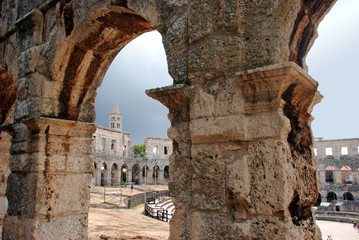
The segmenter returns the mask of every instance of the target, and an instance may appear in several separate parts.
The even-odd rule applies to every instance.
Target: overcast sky
[[[358,115],[357,105],[359,101],[359,81],[356,71],[359,67],[359,0],[339,0],[319,26],[319,35],[307,57],[307,63],[310,75],[319,82],[319,90],[325,98],[314,108],[313,115],[315,119],[312,124],[314,137],[322,137],[326,139],[347,138],[359,138]],[[167,138],[167,130],[170,125],[167,115],[169,110],[160,103],[144,94],[147,89],[171,85],[173,81],[168,73],[166,58],[159,32],[150,32],[142,35],[131,42],[120,52],[111,65],[100,88],[96,100],[96,124],[108,127],[108,113],[112,111],[116,99],[120,110],[123,114],[123,130],[130,132],[133,144],[143,144],[146,136]]]

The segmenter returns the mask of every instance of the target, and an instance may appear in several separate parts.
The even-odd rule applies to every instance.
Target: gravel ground
[[[129,239],[148,240],[161,240],[168,239],[169,235],[169,224],[145,216],[141,214],[143,211],[143,204],[133,209],[112,209],[90,208],[89,219],[89,230],[88,232],[90,240],[125,240]],[[359,240],[359,234],[352,226],[352,224],[317,220],[317,224],[321,230],[323,240],[327,240],[327,236],[331,235],[334,240]],[[122,189],[124,195],[131,195],[141,192],[143,186],[138,186],[138,190],[134,189],[131,193],[131,188]],[[91,202],[103,202],[103,196],[96,194],[91,194]],[[162,190],[166,189],[166,186],[146,186],[147,189],[153,189]],[[96,192],[103,192],[103,188],[96,187]],[[117,190],[109,188],[105,191],[115,191]]]

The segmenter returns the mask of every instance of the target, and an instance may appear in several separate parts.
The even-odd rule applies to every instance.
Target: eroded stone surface
[[[238,234],[244,239],[260,238],[269,239],[304,238],[319,239],[320,233],[314,222],[311,206],[315,203],[318,192],[316,177],[316,164],[311,154],[312,134],[309,127],[311,119],[310,112],[314,104],[320,100],[320,94],[316,92],[317,83],[294,63],[285,63],[239,73],[231,84],[232,88],[217,88],[212,82],[205,89],[198,85],[189,87],[184,85],[148,91],[146,93],[169,107],[172,124],[168,135],[174,140],[174,153],[170,161],[170,168],[176,176],[171,178],[170,187],[174,201],[180,210],[175,213],[170,239],[184,238],[197,239],[209,238],[220,239],[238,239]],[[225,109],[216,106],[219,104],[211,99],[223,96],[232,96]],[[182,138],[185,131],[189,132],[189,139]],[[231,93],[241,93],[236,99]],[[181,101],[176,100],[181,95]]]
[[[211,1],[194,0],[172,1],[113,0],[71,1],[16,0],[2,2],[0,10],[0,78],[1,108],[1,123],[14,123],[0,129],[13,133],[10,167],[12,172],[8,181],[9,210],[4,226],[4,239],[19,238],[45,238],[61,234],[68,225],[65,221],[72,223],[70,233],[63,238],[85,239],[88,191],[85,187],[89,178],[91,161],[82,161],[90,152],[91,126],[75,121],[93,122],[95,118],[94,103],[96,92],[108,67],[118,52],[129,42],[142,33],[156,29],[162,34],[170,72],[176,85],[169,88],[149,91],[149,95],[157,99],[169,108],[171,124],[168,134],[173,140],[173,152],[170,162],[171,179],[169,183],[177,210],[171,225],[171,239],[237,239],[240,234],[245,239],[257,238],[280,239],[319,239],[320,234],[313,221],[310,206],[315,202],[317,193],[316,168],[311,152],[312,138],[310,127],[310,111],[321,96],[316,91],[316,84],[300,67],[306,68],[305,57],[315,39],[317,25],[336,0]],[[76,183],[74,200],[81,204],[65,204],[68,191],[61,189],[61,181]],[[76,154],[82,156],[77,164],[72,163]],[[40,234],[41,227],[48,230]]]

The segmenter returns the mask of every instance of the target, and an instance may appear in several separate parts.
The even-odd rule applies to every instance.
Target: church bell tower
[[[119,112],[117,101],[115,103],[114,109],[113,107],[112,113],[109,113],[109,128],[114,130],[121,131],[122,131],[122,113]]]

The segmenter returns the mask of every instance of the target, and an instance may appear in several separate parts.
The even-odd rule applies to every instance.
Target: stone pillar
[[[10,154],[9,152],[11,144],[10,139],[6,138],[1,138],[1,131],[0,133],[0,182],[1,180],[0,189],[0,236],[2,232],[2,230],[4,217],[6,213],[7,207],[7,199],[5,195],[7,178],[10,173],[9,162]]]
[[[158,179],[157,178],[158,184],[164,184],[164,170],[161,170],[160,168]]]
[[[2,239],[57,239],[60,235],[62,239],[87,239],[88,214],[91,182],[91,175],[93,164],[91,147],[92,143],[91,135],[95,130],[95,125],[59,119],[39,118],[14,125],[16,139],[12,141],[10,163],[11,173],[8,179],[8,187],[6,193],[9,203],[7,214],[5,218]]]
[[[170,158],[170,179],[169,186],[176,210],[171,222],[170,239],[238,239],[238,235],[245,239],[321,239],[321,234],[315,224],[311,208],[317,200],[318,191],[316,162],[312,155],[311,110],[321,97],[317,90],[317,83],[304,71],[294,63],[285,63],[239,73],[237,77],[219,76],[200,81],[193,85],[176,85],[159,89],[147,90],[147,94],[161,102],[169,108],[169,117],[171,124],[168,134],[173,141],[174,151]]]
[[[108,168],[103,170],[104,180],[104,185],[106,186],[110,186],[111,184],[111,168],[110,170],[108,165],[107,167]]]
[[[95,185],[97,186],[101,186],[101,169],[96,169],[94,173],[95,173]]]
[[[128,167],[127,172],[127,182],[129,185],[132,181],[132,169],[129,169]]]
[[[140,171],[138,175],[138,184],[143,184],[142,168],[140,168]]]
[[[354,185],[358,185],[358,173],[357,169],[354,168],[353,170],[354,170],[352,173],[352,184]]]

